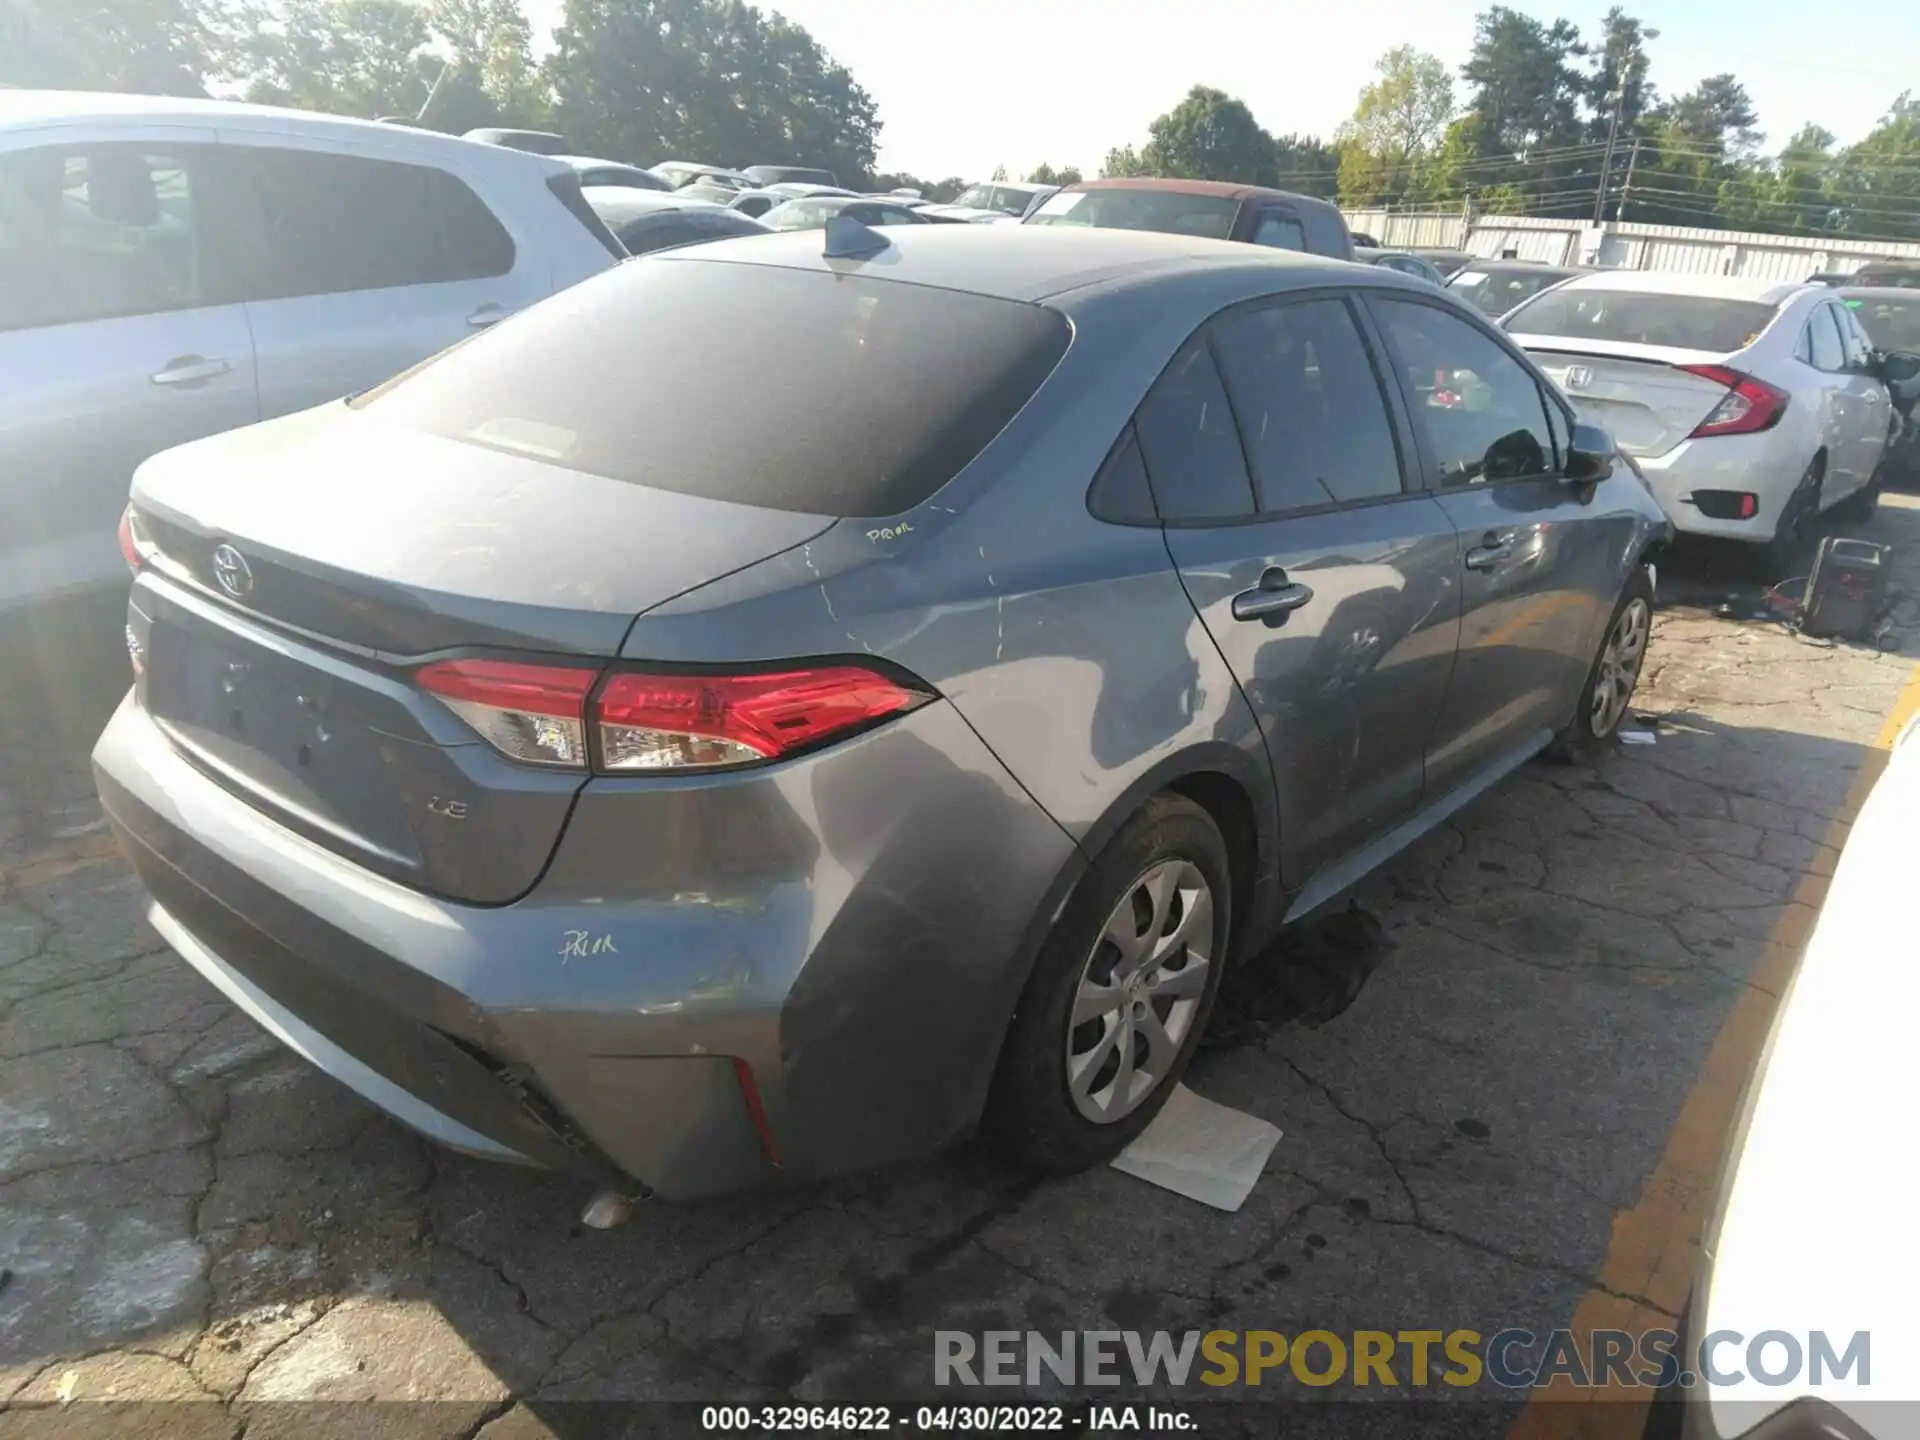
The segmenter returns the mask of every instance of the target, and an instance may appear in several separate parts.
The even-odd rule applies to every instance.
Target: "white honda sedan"
[[[1876,369],[1872,342],[1833,289],[1719,276],[1603,272],[1572,278],[1515,309],[1501,321],[1588,419],[1607,430],[1637,463],[1678,530],[1771,546],[1776,564],[1791,563],[1808,523],[1821,512],[1844,503],[1847,519],[1868,519],[1875,504],[1875,472],[1892,428],[1893,406]]]

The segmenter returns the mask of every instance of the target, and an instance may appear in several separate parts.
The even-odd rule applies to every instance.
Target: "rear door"
[[[226,137],[228,153],[258,211],[267,242],[251,277],[248,314],[255,340],[262,414],[272,416],[362,391],[544,296],[552,286],[531,246],[519,242],[462,176],[435,166],[336,151],[302,138],[243,132]]]
[[[1236,309],[1219,316],[1186,346],[1143,406],[1136,429],[1172,557],[1197,610],[1264,728],[1282,821],[1282,880],[1293,889],[1410,816],[1421,799],[1426,729],[1443,696],[1455,646],[1458,605],[1456,536],[1439,504],[1402,480],[1404,440],[1349,296],[1327,292]]]
[[[1867,394],[1850,372],[1846,333],[1836,306],[1822,302],[1808,316],[1802,345],[1795,356],[1810,368],[1820,440],[1828,455],[1821,500],[1828,505],[1858,489],[1866,480],[1860,469],[1866,457],[1863,433],[1869,422]]]
[[[126,583],[114,531],[135,467],[154,452],[257,419],[253,348],[244,309],[231,290],[233,218],[224,204],[212,132],[172,127],[137,132],[115,126],[96,142],[63,130],[58,144],[31,135],[6,137],[0,150],[0,609],[64,592]]]
[[[1570,417],[1496,334],[1440,301],[1373,292],[1367,303],[1383,334],[1419,436],[1425,482],[1460,534],[1462,601],[1459,652],[1426,758],[1429,799],[1483,779],[1525,758],[1571,718],[1617,590],[1622,552],[1632,533],[1633,515],[1602,503],[1594,486],[1572,487],[1560,479]]]
[[[1854,442],[1860,447],[1853,466],[1862,486],[1872,482],[1893,426],[1892,403],[1885,384],[1875,372],[1873,343],[1855,316],[1845,305],[1836,303],[1828,306],[1841,332],[1850,405],[1858,410],[1861,422],[1854,428]]]

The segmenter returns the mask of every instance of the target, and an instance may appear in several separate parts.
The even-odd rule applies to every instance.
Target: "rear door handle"
[[[1467,569],[1478,571],[1490,571],[1511,555],[1516,538],[1512,532],[1496,532],[1490,531],[1483,538],[1481,543],[1467,551],[1463,561]]]
[[[158,385],[185,385],[213,379],[232,372],[232,363],[224,359],[209,359],[194,355],[173,358],[163,368],[150,376],[151,382]]]
[[[1231,611],[1234,619],[1241,621],[1264,620],[1270,624],[1284,623],[1286,616],[1313,600],[1314,591],[1306,585],[1289,581],[1283,568],[1272,568],[1263,573],[1258,587],[1237,594],[1232,600]]]
[[[508,313],[506,307],[496,302],[487,302],[474,310],[467,318],[467,323],[470,327],[482,328],[492,325],[505,318]]]

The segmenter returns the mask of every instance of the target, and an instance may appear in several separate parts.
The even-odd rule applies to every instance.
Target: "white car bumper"
[[[1772,539],[1783,508],[1805,474],[1809,459],[1799,438],[1783,427],[1755,434],[1719,436],[1686,440],[1663,455],[1635,458],[1663,510],[1681,532],[1763,543]],[[1693,495],[1700,490],[1754,494],[1757,512],[1750,518],[1716,518],[1704,513]]]

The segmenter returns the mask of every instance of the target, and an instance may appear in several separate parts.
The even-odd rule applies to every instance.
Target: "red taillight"
[[[131,503],[123,509],[117,531],[120,549],[130,571],[137,572],[153,552],[153,545],[147,538]]]
[[[415,677],[505,755],[525,761],[584,769],[589,762],[587,735],[597,729],[599,769],[611,772],[706,770],[770,760],[922,704],[929,696],[864,667],[848,665],[737,675],[675,675],[616,672],[593,694],[596,670],[485,660],[453,660],[427,665]]]
[[[612,771],[705,769],[770,759],[888,715],[910,709],[928,697],[858,665],[768,673],[720,676],[616,673],[604,684],[594,704],[602,768]]]
[[[598,670],[473,659],[436,662],[416,672],[420,685],[440,698],[497,749],[512,758],[542,764],[584,768],[586,764],[586,699],[598,676]]]
[[[1717,365],[1684,365],[1676,368],[1728,387],[1728,391],[1691,433],[1689,438],[1754,433],[1771,428],[1783,414],[1789,398],[1785,391],[1737,370]]]

